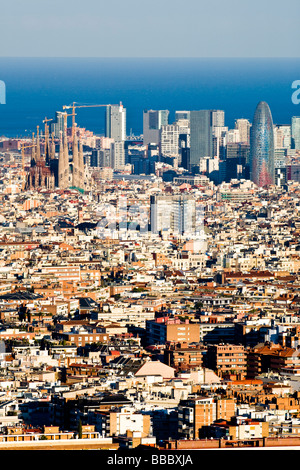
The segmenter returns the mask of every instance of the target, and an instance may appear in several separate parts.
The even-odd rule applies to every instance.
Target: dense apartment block
[[[221,419],[230,420],[235,415],[236,407],[235,399],[193,398],[194,399],[181,400],[178,406],[178,425],[179,435],[181,438],[194,439],[199,438],[201,434],[201,430],[211,425],[216,421]]]
[[[175,319],[167,317],[159,317],[154,320],[146,320],[146,335],[148,344],[164,344],[167,342],[181,343],[182,342],[186,343],[199,342],[199,333],[200,329],[198,324],[194,323],[190,323],[189,320],[181,321],[179,318]]]
[[[223,376],[233,373],[237,375],[241,378],[245,377],[247,373],[247,353],[245,350],[244,346],[231,344],[221,344],[217,345],[207,345],[207,352],[205,360],[207,367],[217,372],[218,375]]]

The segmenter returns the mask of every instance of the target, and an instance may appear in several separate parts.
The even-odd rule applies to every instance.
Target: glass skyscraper
[[[190,163],[191,167],[196,167],[196,168],[200,166],[200,159],[207,157],[212,157],[213,149],[212,119],[212,110],[200,110],[196,111],[190,111]]]
[[[258,104],[255,111],[250,136],[250,177],[253,182],[259,186],[263,187],[274,184],[275,180],[274,161],[274,136],[272,115],[269,107],[266,102],[261,101]]]
[[[158,145],[160,142],[160,137],[161,127],[168,125],[169,114],[169,110],[144,110],[143,115],[143,144],[145,145],[154,144]]]

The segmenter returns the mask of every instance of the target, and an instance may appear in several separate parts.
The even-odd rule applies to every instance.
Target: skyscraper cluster
[[[28,178],[28,187],[39,186],[52,187],[57,186],[64,189],[70,187],[86,187],[85,166],[107,168],[116,172],[130,172],[136,175],[160,175],[164,179],[176,177],[176,172],[184,171],[191,175],[205,174],[216,184],[233,180],[249,179],[261,187],[286,184],[287,178],[286,158],[294,152],[300,149],[300,117],[293,116],[290,124],[274,124],[271,111],[267,103],[262,101],[257,104],[252,121],[245,118],[237,118],[232,129],[225,124],[225,111],[220,109],[180,110],[175,111],[175,120],[171,122],[169,109],[158,110],[148,109],[143,110],[143,135],[135,140],[133,135],[127,136],[127,124],[126,109],[121,102],[115,105],[98,105],[106,106],[105,121],[105,136],[97,137],[97,143],[89,148],[85,154],[79,132],[73,122],[71,140],[68,134],[71,130],[66,127],[66,112],[57,112],[51,126],[51,138],[48,127],[45,148],[45,166],[41,162],[39,145],[34,145],[32,163]],[[55,155],[57,140],[59,144],[58,159]]]

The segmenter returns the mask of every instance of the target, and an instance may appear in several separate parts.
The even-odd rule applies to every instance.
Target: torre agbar
[[[274,146],[273,123],[271,112],[267,102],[260,101],[258,104],[255,111],[251,130],[250,145],[250,162],[251,180],[260,187],[262,187],[274,184],[275,173],[274,172]]]

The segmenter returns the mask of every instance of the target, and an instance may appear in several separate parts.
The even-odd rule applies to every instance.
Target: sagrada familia
[[[63,189],[75,188],[84,190],[87,186],[83,153],[83,146],[81,141],[78,137],[76,130],[72,128],[72,135],[71,142],[69,142],[66,130],[60,132],[58,159],[56,155],[56,146],[55,137],[49,135],[49,128],[45,124],[45,133],[42,146],[40,141],[39,126],[37,129],[37,134],[32,136],[31,155],[31,159],[30,166],[27,172],[25,184],[25,189],[29,190],[39,188],[52,190],[56,188]]]

